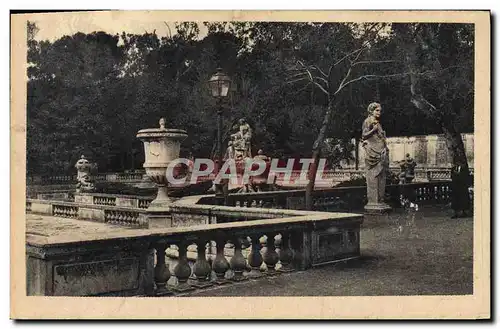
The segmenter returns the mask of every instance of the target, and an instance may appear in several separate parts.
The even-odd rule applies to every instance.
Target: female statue
[[[380,103],[371,103],[368,107],[368,117],[364,122],[362,128],[362,145],[365,151],[365,165],[367,185],[367,193],[368,203],[365,207],[366,210],[386,210],[391,208],[384,203],[386,179],[387,172],[389,168],[389,155],[386,140],[385,132],[379,122],[382,109]]]

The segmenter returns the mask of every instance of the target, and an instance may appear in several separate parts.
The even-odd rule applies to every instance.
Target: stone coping
[[[98,243],[103,242],[111,244],[127,241],[132,242],[133,240],[170,238],[182,240],[187,238],[192,239],[200,235],[209,234],[214,234],[225,231],[232,232],[236,231],[241,234],[248,234],[263,229],[283,230],[333,221],[346,221],[353,224],[360,224],[363,220],[363,215],[357,214],[294,211],[286,210],[290,217],[275,218],[212,224],[207,224],[183,227],[158,228],[150,229],[134,229],[109,225],[108,229],[93,227],[87,224],[78,225],[79,221],[72,219],[66,219],[44,216],[38,220],[33,219],[27,221],[26,241],[28,245],[36,247],[81,246],[90,243]],[[63,226],[56,232],[49,232],[49,234],[43,234],[43,230],[58,222]],[[217,206],[218,210],[234,210],[234,207],[221,207]],[[286,211],[275,211],[282,214]]]
[[[187,205],[174,203],[170,207],[171,210],[183,210],[196,212],[201,213],[209,211],[213,214],[223,214],[225,215],[230,212],[234,213],[236,217],[237,216],[248,214],[271,214],[282,215],[297,216],[316,215],[324,212],[316,211],[309,211],[286,209],[263,208],[241,207],[222,206],[216,205],[201,205],[197,204],[193,205]],[[345,213],[342,215],[349,215],[351,214]]]
[[[85,196],[105,197],[114,198],[131,199],[150,200],[154,200],[155,196],[143,196],[135,195],[115,194],[98,193],[88,192],[79,192],[81,193],[76,193],[73,195],[78,196],[78,195]]]

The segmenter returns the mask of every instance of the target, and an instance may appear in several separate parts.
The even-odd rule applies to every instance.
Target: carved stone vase
[[[178,129],[169,129],[165,128],[165,120],[161,118],[159,128],[142,129],[137,133],[137,137],[144,143],[145,159],[144,166],[146,173],[158,187],[158,193],[156,198],[150,204],[149,208],[166,208],[173,202],[168,196],[168,184],[166,175],[166,171],[170,163],[179,157],[180,151],[180,144],[187,136],[186,131]]]

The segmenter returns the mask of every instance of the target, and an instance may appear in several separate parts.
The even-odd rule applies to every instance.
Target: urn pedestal
[[[158,189],[157,197],[152,201],[148,209],[168,211],[169,205],[173,202],[168,195],[168,183],[166,175],[166,171],[168,166],[171,162],[179,157],[180,151],[180,144],[187,136],[186,131],[178,129],[169,129],[165,128],[165,121],[162,117],[160,120],[160,128],[143,129],[137,133],[137,137],[144,143],[145,159],[144,166],[146,173],[156,185]]]

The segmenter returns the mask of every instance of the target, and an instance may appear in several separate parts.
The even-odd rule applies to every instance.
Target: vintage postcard
[[[489,319],[490,315],[490,11],[98,11],[18,14],[11,14],[11,319]]]

